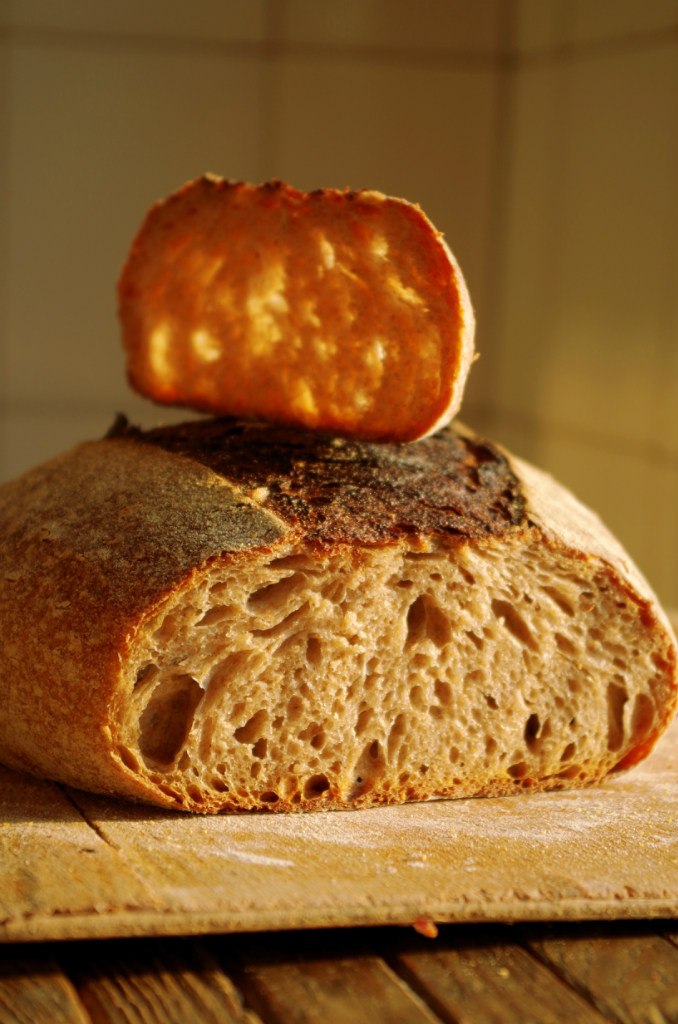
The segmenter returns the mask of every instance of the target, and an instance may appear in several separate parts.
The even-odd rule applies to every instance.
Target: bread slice
[[[105,440],[87,443],[0,488],[0,759],[12,766],[80,787],[189,811],[355,808],[390,802],[584,786],[646,757],[674,713],[677,697],[676,646],[670,627],[646,583],[599,520],[549,477],[459,427],[413,445],[373,445],[233,420],[207,420],[142,433],[121,422]]]
[[[445,242],[417,206],[371,191],[321,190],[307,194],[276,181],[257,186],[206,176],[189,183],[151,209],[134,243],[119,282],[119,308],[129,379],[134,389],[155,401],[213,413],[265,419],[367,440],[408,441],[426,436],[457,414],[473,354],[474,316],[463,276]]]

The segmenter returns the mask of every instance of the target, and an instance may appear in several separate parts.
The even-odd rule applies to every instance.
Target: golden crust
[[[262,505],[310,544],[330,548],[343,544],[390,545],[403,539],[427,541],[434,534],[466,538],[496,538],[528,524],[520,484],[504,455],[493,444],[449,428],[412,445],[360,442],[264,423],[222,418],[189,422],[142,432],[119,420],[108,437],[182,456],[210,469],[244,495],[265,494]]]
[[[212,413],[264,419],[362,439],[403,442],[423,437],[450,421],[459,409],[473,354],[474,316],[462,272],[444,241],[418,207],[373,191],[321,190],[307,194],[276,181],[258,186],[205,176],[187,184],[150,210],[133,244],[119,281],[119,310],[131,386],[154,401]]]

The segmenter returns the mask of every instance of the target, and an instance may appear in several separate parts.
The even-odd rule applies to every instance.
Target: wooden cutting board
[[[432,922],[678,917],[678,720],[649,759],[627,775],[615,776],[595,789],[487,799],[433,802],[354,812],[329,812],[301,815],[227,815],[203,818],[133,806],[42,782],[0,768],[0,939],[6,941],[247,931],[357,925],[414,924],[426,932]]]

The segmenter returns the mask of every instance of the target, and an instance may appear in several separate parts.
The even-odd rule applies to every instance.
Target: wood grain
[[[176,1021],[203,1024],[321,1024],[347,1021],[374,1024],[432,1024],[437,1021],[458,1024],[549,1024],[555,1022],[664,1024],[678,1020],[675,1005],[677,947],[662,936],[663,923],[616,922],[603,924],[505,926],[501,925],[442,926],[436,939],[423,938],[411,929],[381,928],[215,936],[201,939],[118,940],[6,946],[0,968],[0,1021],[16,1024],[171,1024]]]
[[[513,1021],[525,1024],[600,1024],[606,1019],[535,958],[519,946],[509,944],[508,936],[504,933],[504,943],[491,938],[454,948],[435,948],[396,955],[394,967],[416,992],[446,1020],[451,1019],[457,1024],[470,1024]]]
[[[29,947],[15,953],[10,950],[0,961],[0,1020],[5,1024],[86,1024],[89,1019],[78,999],[73,987],[49,953]]]
[[[379,957],[366,955],[358,957],[309,959],[297,962],[253,963],[246,967],[240,983],[249,1002],[265,1020],[285,1021],[291,1024],[325,1024],[328,1020],[336,1024],[374,1024],[375,1020],[413,1024],[439,1024],[439,1018]]]
[[[597,930],[568,927],[554,937],[544,937],[532,941],[530,945],[543,961],[579,992],[585,993],[588,999],[604,1013],[622,1024],[661,1024],[678,1020],[678,948],[665,938],[649,931],[647,926],[628,927],[623,933],[599,926]]]
[[[258,1018],[244,1007],[240,995],[230,979],[224,974],[205,948],[198,943],[188,941],[163,945],[141,941],[132,945],[110,942],[102,948],[69,947],[59,954],[60,962],[73,981],[83,1006],[93,1024],[146,1024],[152,1021],[173,1024],[259,1024]]]

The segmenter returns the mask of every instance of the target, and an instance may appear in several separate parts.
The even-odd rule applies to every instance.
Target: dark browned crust
[[[506,457],[494,446],[448,428],[427,439],[408,445],[364,443],[329,437],[312,432],[225,418],[194,421],[144,432],[130,426],[121,417],[107,436],[132,439],[197,461],[259,501],[292,528],[301,527],[307,543],[323,546],[351,543],[374,545],[437,535],[470,539],[497,538],[527,525],[526,503],[520,484]]]

